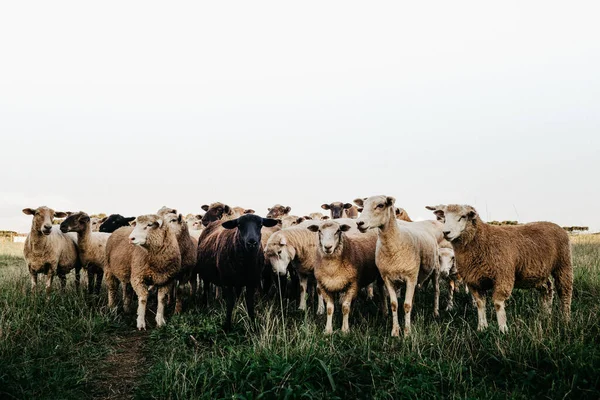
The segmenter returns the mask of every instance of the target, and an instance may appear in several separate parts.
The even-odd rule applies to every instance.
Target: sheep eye
[[[464,216],[462,216],[457,220],[460,221],[464,218],[466,217]]]
[[[382,208],[385,206],[383,204],[379,204],[378,203],[377,208]]]

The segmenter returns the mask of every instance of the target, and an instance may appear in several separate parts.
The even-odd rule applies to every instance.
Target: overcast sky
[[[262,216],[275,203],[290,205],[295,215],[319,210],[322,203],[380,194],[393,195],[413,218],[431,218],[425,204],[464,203],[475,206],[484,219],[531,221],[548,220],[564,225],[587,225],[600,230],[600,156],[600,4],[596,2],[404,2],[227,2],[75,1],[4,2],[0,10],[0,229],[28,231],[31,219],[20,210],[43,205],[62,210],[138,215],[153,212],[164,205],[196,213],[202,204],[219,201],[256,210]]]

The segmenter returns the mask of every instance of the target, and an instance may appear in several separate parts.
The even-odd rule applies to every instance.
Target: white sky
[[[431,218],[424,205],[455,202],[473,204],[485,219],[551,220],[563,225],[587,225],[600,230],[600,214],[595,212],[600,200],[600,31],[598,2],[404,2],[203,2],[106,1],[102,2],[9,2],[0,7],[0,228],[27,232],[31,220],[20,209],[47,205],[56,209],[138,215],[155,211],[164,204],[186,213],[200,211],[200,205],[216,201],[253,208],[263,215],[276,202],[291,206],[295,215],[319,210],[322,203],[380,194],[392,195],[414,218]]]

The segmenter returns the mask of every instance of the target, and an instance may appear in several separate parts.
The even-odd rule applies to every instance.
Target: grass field
[[[410,338],[390,338],[391,320],[379,314],[375,303],[360,298],[351,313],[351,334],[340,333],[341,315],[334,319],[335,334],[330,337],[323,336],[324,316],[297,312],[295,303],[280,301],[259,301],[257,307],[259,329],[249,333],[247,317],[241,302],[234,313],[235,330],[227,336],[221,329],[225,305],[217,301],[208,308],[189,307],[181,316],[167,314],[167,327],[137,333],[134,318],[106,310],[106,291],[97,299],[75,290],[72,275],[66,294],[56,290],[47,299],[42,290],[31,295],[20,245],[0,244],[0,398],[72,399],[89,398],[237,398],[244,399],[267,398],[500,398],[600,399],[600,235],[573,238],[575,277],[572,323],[565,327],[558,316],[555,297],[555,314],[551,319],[538,314],[538,293],[515,291],[507,306],[510,332],[506,335],[499,335],[491,307],[487,311],[491,322],[489,331],[476,333],[476,312],[464,293],[456,296],[456,310],[442,313],[438,321],[432,317],[432,293],[418,293],[415,302],[413,334]],[[154,317],[149,311],[147,318],[151,323]]]

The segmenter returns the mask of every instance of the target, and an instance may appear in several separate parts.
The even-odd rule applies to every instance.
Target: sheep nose
[[[330,245],[326,245],[324,246],[325,250],[326,250],[328,251],[332,249],[332,246]]]
[[[135,240],[135,238],[134,237],[130,237],[129,240],[129,241],[133,243]]]
[[[257,246],[258,243],[257,242],[255,239],[249,239],[247,242],[247,243],[250,247],[254,247]]]
[[[51,230],[52,229],[52,225],[50,225],[46,224],[42,227],[47,230]]]
[[[356,223],[358,227],[360,227],[364,225],[364,221],[357,221]]]
[[[448,236],[451,232],[449,231],[443,231],[444,236]]]

